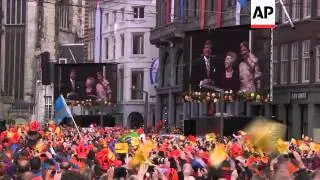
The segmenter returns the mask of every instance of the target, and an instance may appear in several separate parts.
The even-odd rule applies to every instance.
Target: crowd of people
[[[300,140],[285,141],[278,138],[282,127],[274,123],[265,122],[255,125],[253,129],[237,132],[231,137],[224,137],[211,133],[198,137],[191,135],[187,136],[176,134],[163,134],[155,132],[149,133],[143,131],[143,129],[131,130],[120,127],[106,128],[93,126],[81,129],[79,134],[75,127],[61,126],[51,122],[46,125],[42,125],[37,121],[33,121],[26,125],[12,126],[0,134],[0,179],[42,180],[53,179],[58,180],[62,179],[71,180],[83,179],[87,180],[135,179],[139,180],[150,179],[187,180],[197,179],[206,180],[221,179],[232,180],[241,179],[245,180],[254,179],[273,179],[277,180],[294,179],[302,180],[313,179],[320,179],[320,145],[314,142],[309,137],[304,137]]]

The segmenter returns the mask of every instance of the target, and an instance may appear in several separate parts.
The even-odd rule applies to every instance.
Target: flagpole
[[[74,119],[72,114],[71,113],[71,118],[78,132],[81,139],[82,139],[82,136],[78,127]]]
[[[63,103],[65,107],[65,108],[71,116],[71,118],[76,128],[81,139],[82,139],[82,136],[78,127],[74,119],[73,115],[70,110],[66,103],[65,99],[63,102],[65,103]],[[65,98],[61,95],[63,99]]]

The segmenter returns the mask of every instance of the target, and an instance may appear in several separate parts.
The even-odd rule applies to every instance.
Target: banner
[[[129,146],[128,148],[128,143],[116,143],[115,146],[115,152],[119,154],[123,154],[128,153]]]
[[[154,59],[151,65],[150,76],[151,83],[152,85],[157,83],[158,82],[158,78],[159,64],[159,58],[155,58],[157,59]]]

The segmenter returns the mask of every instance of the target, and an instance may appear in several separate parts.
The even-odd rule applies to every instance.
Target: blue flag
[[[57,100],[56,99],[55,106],[56,116],[55,118],[57,123],[61,123],[61,121],[65,118],[72,118],[72,116],[71,112],[68,107],[64,98],[61,94]]]
[[[241,6],[241,8],[242,8],[246,7],[248,2],[247,1],[249,0],[239,0],[239,2]]]

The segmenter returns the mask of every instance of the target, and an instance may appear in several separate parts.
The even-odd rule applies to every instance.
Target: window
[[[52,118],[52,109],[53,105],[52,100],[52,96],[47,96],[43,97],[45,98],[45,108],[44,106],[45,110],[44,115],[44,119],[49,120],[53,119]]]
[[[290,10],[289,6],[290,4],[290,0],[283,0],[284,6],[288,13],[289,14],[290,14]],[[282,23],[288,23],[288,19],[286,15],[284,10],[282,8]]]
[[[94,40],[90,40],[89,42],[88,40],[88,61],[93,61],[94,59]]]
[[[320,45],[316,47],[316,81],[318,81],[319,83],[320,79]]]
[[[125,9],[123,8],[120,9],[121,15],[121,20],[123,23],[125,14]]]
[[[70,14],[69,10],[70,12],[69,0],[68,0],[64,1],[64,3],[60,4],[59,5],[59,17],[58,15],[59,21],[59,27],[63,29],[69,29],[70,19]]]
[[[109,23],[109,13],[106,13],[105,16],[105,20],[107,26]]]
[[[134,14],[134,18],[136,19],[140,19],[144,18],[144,7],[134,7],[133,10]]]
[[[3,90],[5,95],[11,96],[15,99],[20,100],[24,98],[24,88],[25,56],[26,44],[25,40],[26,36],[26,1],[7,0],[2,2],[7,2],[6,7],[6,11],[4,14],[5,24],[10,26],[3,26],[4,32],[4,36],[1,37],[4,41],[4,52],[3,63],[4,67],[1,67],[5,76],[3,76]],[[2,8],[5,9],[5,7]]]
[[[113,59],[116,59],[116,40],[114,36],[113,39]]]
[[[303,0],[303,16],[304,18],[308,18],[311,17],[311,2],[313,1],[309,0]]]
[[[125,43],[124,34],[122,34],[120,35],[121,43],[121,57],[125,56],[124,55]]]
[[[283,84],[287,83],[288,77],[288,45],[282,45],[281,48],[281,75],[280,79],[282,85]]]
[[[25,20],[26,20],[24,13],[26,10],[26,6],[25,1],[8,0],[3,2],[7,2],[6,22],[6,24],[25,24]],[[4,10],[4,7],[3,8]]]
[[[309,82],[310,78],[310,40],[305,40],[304,42],[303,40],[302,47],[302,82],[307,83],[305,82]]]
[[[116,23],[117,17],[117,11],[113,11],[113,23]]]
[[[132,85],[131,99],[134,100],[143,100],[143,92],[140,91],[143,90],[144,76],[144,72],[142,71],[132,71],[132,82],[131,87]]]
[[[61,64],[66,64],[67,63],[67,59],[65,58],[59,58],[58,63]]]
[[[105,59],[109,59],[109,43],[108,38],[105,38]]]
[[[133,34],[133,53],[134,55],[139,54],[144,54],[144,38],[143,34]]]
[[[91,29],[95,28],[95,11],[91,10],[90,12],[89,10],[88,28]]]
[[[213,14],[216,10],[215,5],[215,1],[214,2],[213,0],[208,2],[211,3],[210,6],[210,10]]]
[[[278,60],[279,62],[278,55],[278,47],[275,46],[273,49],[273,84],[277,84],[278,83],[279,71],[279,64]]]
[[[300,0],[293,0],[292,5],[293,6],[292,9],[292,19],[295,20],[300,20],[300,5],[301,7],[300,2]]]
[[[298,83],[299,71],[298,66],[299,66],[298,62],[299,64],[299,45],[296,41],[296,43],[293,43],[291,47],[291,83]]]

